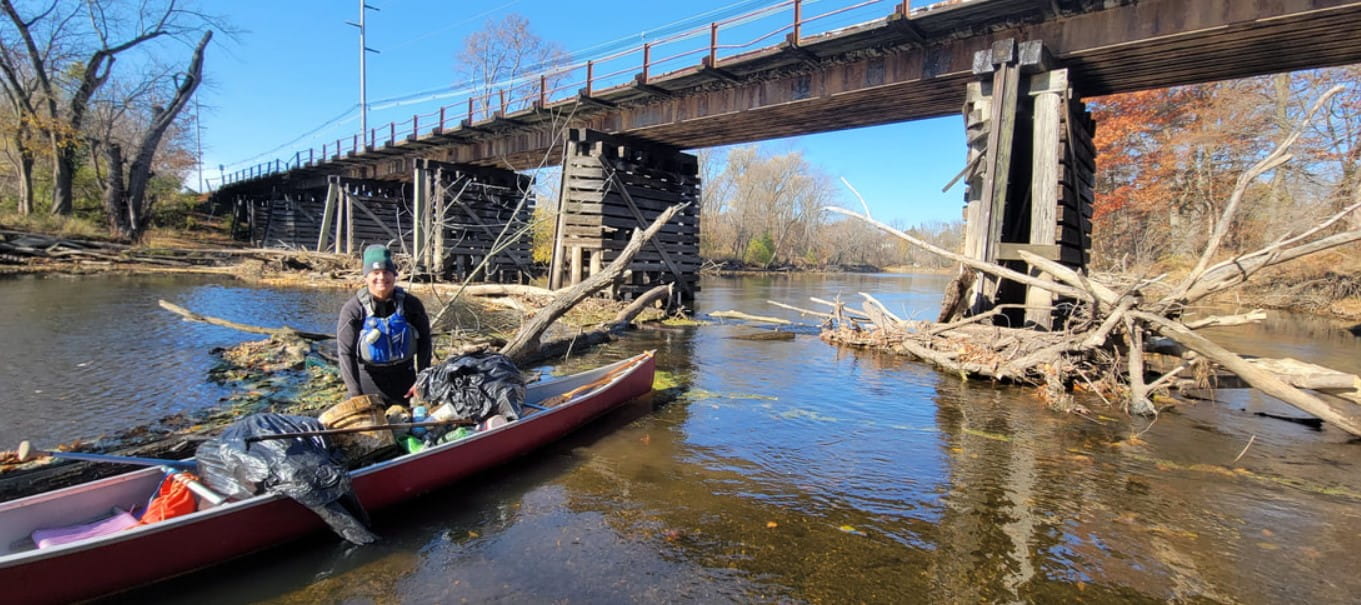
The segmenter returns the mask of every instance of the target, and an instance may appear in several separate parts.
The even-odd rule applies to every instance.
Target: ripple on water
[[[554,446],[377,517],[386,551],[344,549],[324,538],[290,553],[249,559],[230,569],[210,571],[154,593],[167,600],[315,602],[354,598],[381,601],[542,601],[855,602],[1350,602],[1361,589],[1361,577],[1340,571],[1356,567],[1361,524],[1354,444],[1245,412],[1242,405],[1197,405],[1166,412],[1137,442],[1129,437],[1147,424],[1087,401],[1104,419],[1087,420],[1050,412],[1027,391],[962,380],[895,357],[837,349],[807,335],[777,343],[728,339],[740,330],[720,325],[670,332],[640,332],[563,364],[563,372],[583,369],[656,347],[659,367],[689,389],[677,400],[647,399],[598,421]],[[783,314],[763,302],[872,292],[902,316],[929,317],[946,278],[915,276],[784,276],[746,280],[705,280],[697,307]],[[220,309],[222,315],[249,322],[249,309]],[[1237,464],[1230,463],[1253,435],[1256,442]],[[1349,355],[1351,343],[1332,349]],[[1302,350],[1318,343],[1290,342]]]
[[[259,337],[225,328],[186,322],[157,306],[157,299],[165,299],[198,312],[256,325],[291,325],[307,330],[330,331],[343,293],[240,287],[209,278],[145,276],[0,280],[0,306],[8,311],[0,316],[0,332],[7,342],[0,360],[0,377],[7,392],[3,404],[7,420],[0,428],[0,444],[28,438],[49,445],[79,438],[89,438],[177,413],[214,405],[231,390],[204,380],[218,359],[210,351]]]

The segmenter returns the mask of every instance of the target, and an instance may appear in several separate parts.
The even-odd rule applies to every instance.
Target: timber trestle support
[[[549,285],[555,289],[573,285],[599,272],[618,256],[635,230],[645,228],[668,207],[681,203],[689,204],[637,254],[621,281],[612,288],[613,297],[630,299],[659,284],[675,283],[678,297],[690,301],[698,289],[700,185],[697,157],[666,145],[582,129],[572,129],[565,144],[560,200]]]
[[[1079,271],[1085,270],[1089,258],[1095,161],[1094,120],[1074,94],[1067,69],[1057,68],[1041,41],[1029,41],[1018,44],[1009,38],[975,54],[973,69],[976,79],[967,86],[964,113],[968,145],[964,255],[974,259],[999,263],[1011,269],[1038,275],[1018,254],[1025,250]],[[1046,330],[1053,329],[1064,305],[1047,291],[978,273],[963,300],[965,315],[976,315],[1004,306],[999,321],[1017,327],[1024,325]]]
[[[411,266],[402,269],[417,278],[467,279],[505,283],[528,283],[533,277],[531,219],[534,207],[533,178],[510,170],[421,160],[415,160],[411,182],[350,178],[334,175],[237,193],[233,201],[232,236],[262,247],[281,247],[357,255],[369,244],[383,244],[411,258]]]

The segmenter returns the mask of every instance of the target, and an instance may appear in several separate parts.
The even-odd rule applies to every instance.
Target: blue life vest
[[[417,332],[404,316],[405,292],[400,289],[395,289],[396,310],[387,317],[375,317],[374,297],[366,290],[359,292],[359,298],[366,312],[360,332],[358,345],[361,358],[366,365],[377,366],[392,366],[408,362],[415,357]]]

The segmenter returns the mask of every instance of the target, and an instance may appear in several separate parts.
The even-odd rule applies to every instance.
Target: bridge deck
[[[897,15],[719,60],[713,69],[696,65],[609,88],[445,130],[399,139],[361,152],[323,158],[287,172],[227,184],[224,193],[293,181],[306,181],[330,174],[395,180],[410,179],[410,159],[423,157],[450,162],[532,168],[545,162],[557,164],[563,134],[569,126],[633,136],[686,149],[738,143],[958,114],[975,53],[1002,39],[1043,40],[1061,66],[1068,67],[1076,89],[1091,96],[1361,62],[1361,0],[977,0],[905,16]]]

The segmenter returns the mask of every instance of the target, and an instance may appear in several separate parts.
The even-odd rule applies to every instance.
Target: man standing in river
[[[432,346],[429,319],[423,304],[417,297],[396,286],[397,268],[387,247],[380,245],[370,245],[363,253],[364,288],[346,302],[339,315],[337,334],[341,375],[350,397],[362,395],[380,395],[390,404],[406,404],[407,394],[415,382],[416,372],[431,364]]]

